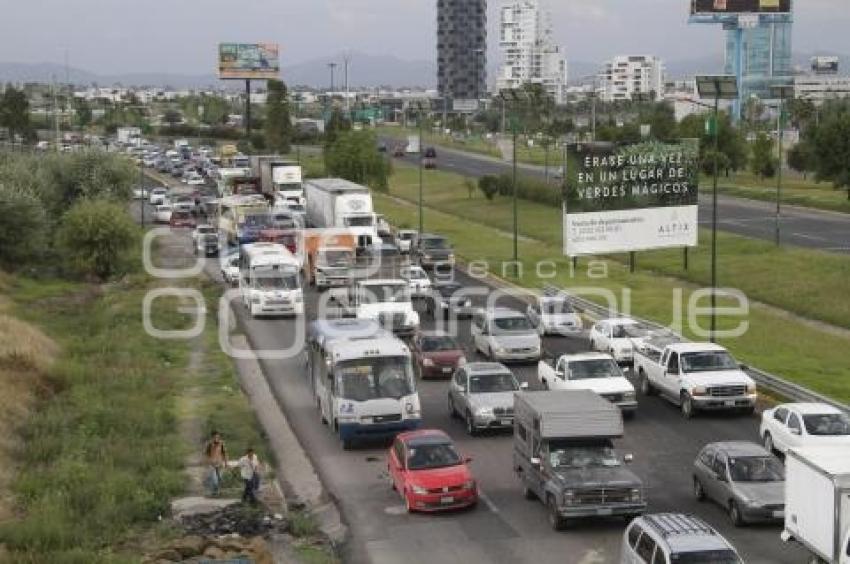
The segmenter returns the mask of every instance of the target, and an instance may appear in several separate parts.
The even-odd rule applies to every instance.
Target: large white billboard
[[[594,255],[675,247],[697,246],[698,242],[698,144],[694,139],[676,143],[647,142],[630,145],[616,145],[608,143],[579,144],[572,147],[563,209],[564,253],[568,256]]]

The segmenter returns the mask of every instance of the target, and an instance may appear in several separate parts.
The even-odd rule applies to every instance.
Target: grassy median
[[[823,330],[772,309],[754,306],[748,315],[749,330],[740,338],[721,340],[741,361],[787,378],[844,402],[850,402],[850,383],[846,378],[846,351],[850,340],[831,331]],[[523,264],[523,276],[517,281],[526,287],[539,288],[545,283],[553,283],[563,287],[597,287],[611,290],[619,295],[626,288],[630,294],[633,314],[667,324],[672,320],[677,302],[687,314],[687,302],[695,287],[687,282],[643,271],[631,274],[622,262],[611,260],[596,261],[590,272],[588,259],[579,260],[579,269],[572,271],[568,259],[563,257],[559,242],[522,239],[519,244],[519,255]],[[429,207],[425,211],[425,229],[441,232],[451,239],[459,254],[467,260],[486,261],[496,275],[511,275],[510,269],[502,271],[503,262],[510,260],[512,251],[511,236],[505,231],[506,207],[502,202],[487,203],[479,196],[469,202],[466,190],[447,183],[443,172],[430,176],[427,190]],[[392,196],[404,197],[409,188],[403,171],[394,178],[391,196],[375,195],[376,207],[400,226],[418,225],[418,209],[408,201],[399,201]],[[532,219],[523,215],[523,234],[542,230],[557,230],[550,222],[559,222],[559,217],[552,218],[550,209],[539,206],[549,213]],[[554,262],[556,276],[552,278],[538,276],[534,266],[541,262]],[[722,317],[717,327],[729,330],[740,322],[740,318]],[[724,277],[729,276],[728,263],[723,262]],[[701,326],[708,328],[707,318],[699,317]],[[521,212],[527,212],[529,204],[524,202]],[[548,266],[542,274],[547,277],[551,271]],[[686,336],[695,337],[691,331],[684,329]],[[681,292],[681,300],[676,300],[676,292]],[[645,263],[644,252],[639,260]],[[596,277],[603,270],[605,277]],[[756,255],[751,261],[762,260]],[[453,197],[444,192],[455,192]]]
[[[850,278],[850,257],[788,246],[777,249],[773,243],[722,232],[718,235],[719,261],[719,281],[722,286],[739,288],[751,298],[802,316],[850,329],[850,301],[845,299],[847,283]],[[488,202],[477,189],[470,198],[462,176],[444,171],[426,171],[424,192],[427,206],[465,218],[473,218],[477,221],[500,230],[511,231],[513,223],[511,198],[498,197]],[[682,250],[647,251],[636,254],[639,270],[647,270],[704,285],[710,280],[710,260],[709,231],[701,230],[701,247],[689,251],[689,269],[684,271]],[[519,228],[521,235],[541,242],[552,247],[556,255],[561,255],[562,235],[561,210],[544,205],[520,200],[519,205]],[[391,181],[391,195],[413,202],[418,201],[418,170],[398,165]],[[627,256],[613,257],[622,262],[628,261]]]
[[[786,205],[792,205],[845,213],[850,213],[850,200],[845,189],[836,189],[829,183],[816,181],[812,178],[802,178],[797,173],[786,174],[782,180],[782,203]],[[752,199],[774,203],[777,195],[777,178],[764,179],[745,172],[733,174],[730,178],[721,177],[718,184],[720,193],[732,196]],[[703,178],[704,185],[708,186],[712,180],[708,178]]]

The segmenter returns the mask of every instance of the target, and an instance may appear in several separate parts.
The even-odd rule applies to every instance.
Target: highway
[[[850,254],[850,215],[790,206],[782,206],[782,243],[813,249]],[[718,225],[720,229],[734,234],[771,241],[775,240],[775,204],[754,200],[749,200],[718,195]],[[471,177],[506,173],[511,171],[511,163],[494,158],[442,147],[438,147],[437,165],[440,169]],[[699,221],[702,227],[710,227],[712,219],[712,205],[709,186],[702,186],[699,204]],[[546,175],[542,166],[519,164],[518,169],[519,174],[543,179]],[[402,159],[413,166],[418,164],[418,155],[410,155]],[[390,149],[400,141],[387,138],[381,138]]]
[[[425,427],[445,429],[457,442],[460,452],[473,458],[472,467],[481,485],[482,502],[473,510],[443,515],[406,515],[399,496],[389,488],[385,463],[386,443],[364,445],[352,451],[344,451],[339,441],[320,420],[305,374],[305,356],[300,354],[286,360],[266,360],[261,363],[267,379],[294,430],[332,496],[337,500],[353,535],[343,559],[347,562],[399,563],[440,562],[489,563],[617,563],[624,522],[616,519],[584,522],[563,533],[555,533],[548,525],[544,508],[538,501],[526,501],[511,469],[511,434],[488,434],[474,438],[466,436],[462,423],[449,418],[446,407],[446,381],[419,382]],[[679,511],[699,514],[730,539],[748,563],[794,563],[806,561],[802,549],[781,543],[778,525],[735,529],[721,508],[696,502],[691,492],[691,464],[697,452],[706,442],[732,439],[757,440],[757,419],[735,416],[705,415],[686,422],[675,407],[658,398],[640,397],[638,416],[626,422],[626,436],[618,445],[621,451],[635,454],[633,469],[647,485],[650,511]],[[255,350],[277,349],[292,344],[305,319],[251,319],[239,302],[235,306],[239,323]],[[544,346],[552,353],[587,350],[585,337],[547,339]],[[518,378],[539,389],[535,365],[512,366]],[[470,346],[468,321],[460,321],[456,330],[471,359],[477,358]],[[313,319],[318,297],[315,291],[307,290],[308,318]],[[468,286],[482,286],[480,282],[458,271],[458,280]],[[218,278],[217,259],[208,259],[207,272]],[[423,328],[433,328],[433,321],[423,314]],[[516,300],[507,298],[503,305],[522,308]]]

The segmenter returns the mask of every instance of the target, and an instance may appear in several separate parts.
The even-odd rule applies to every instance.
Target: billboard
[[[792,5],[792,0],[691,0],[691,15],[697,15],[755,13],[771,13],[784,14],[791,13]]]
[[[274,43],[219,43],[218,74],[220,79],[274,79],[279,78],[280,71],[279,54],[279,46]]]
[[[699,148],[697,140],[685,140],[675,143],[663,143],[651,141],[628,145],[605,143],[578,144],[569,148],[568,170],[563,212],[564,252],[567,256],[591,255],[675,247],[696,246],[698,242],[698,202]]]
[[[837,74],[839,69],[839,58],[835,56],[818,56],[811,59],[811,70],[816,74]]]

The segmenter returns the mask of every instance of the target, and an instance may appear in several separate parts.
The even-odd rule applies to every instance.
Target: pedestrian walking
[[[207,479],[208,483],[208,488],[212,496],[219,496],[222,480],[222,472],[227,466],[227,452],[225,444],[219,432],[215,430],[212,430],[210,440],[205,444],[204,453],[209,470]]]
[[[259,486],[260,475],[258,458],[252,447],[245,450],[245,454],[238,462],[240,473],[244,486],[242,501],[253,504],[257,503],[256,493]]]

